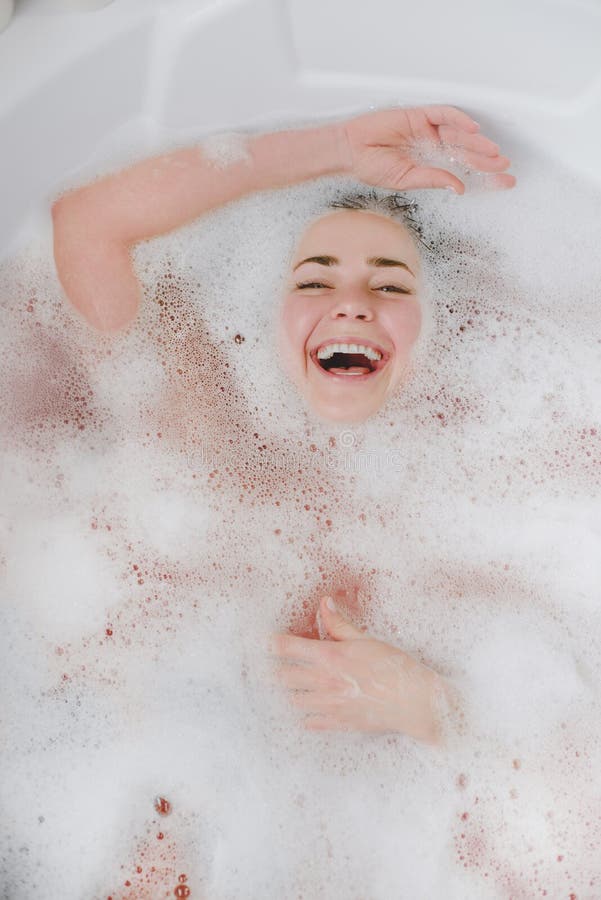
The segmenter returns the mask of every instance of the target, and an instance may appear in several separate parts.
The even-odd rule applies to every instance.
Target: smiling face
[[[401,383],[407,371],[411,352],[419,334],[422,318],[418,296],[420,285],[420,259],[413,239],[406,226],[369,210],[336,210],[317,220],[304,233],[293,256],[280,323],[280,351],[285,369],[315,412],[324,420],[351,423],[361,422],[378,410]]]

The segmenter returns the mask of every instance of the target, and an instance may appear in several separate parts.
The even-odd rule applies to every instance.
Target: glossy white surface
[[[2,146],[0,236],[0,253],[32,206],[68,173],[95,155],[107,137],[117,129],[139,125],[138,134],[202,132],[276,120],[304,120],[387,103],[444,102],[466,107],[511,154],[516,140],[525,139],[589,177],[599,181],[598,150],[601,139],[601,3],[597,0],[511,0],[503,5],[479,0],[457,0],[452,6],[439,0],[410,3],[405,0],[373,0],[368,4],[328,0],[118,0],[93,12],[57,11],[56,0],[21,0],[11,25],[0,36],[0,137]]]
[[[0,31],[7,27],[7,26],[10,21],[14,11],[14,0],[0,0]]]

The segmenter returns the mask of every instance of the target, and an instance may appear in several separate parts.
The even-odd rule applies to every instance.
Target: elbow
[[[51,204],[51,215],[54,229],[56,229],[64,217],[64,213],[67,200],[67,195],[62,195]]]
[[[53,226],[54,235],[70,230],[70,224],[79,217],[81,208],[77,200],[77,196],[79,192],[68,192],[58,197],[51,205],[51,215]]]
[[[68,268],[68,260],[73,257],[82,241],[85,230],[81,214],[81,209],[73,193],[69,193],[61,196],[51,204],[51,213],[53,232],[53,244],[55,261],[59,278],[64,287],[63,279]]]
[[[140,301],[140,288],[133,267],[128,245],[107,230],[101,218],[93,213],[85,188],[61,196],[52,204],[51,211],[53,226],[54,256],[58,278],[69,302],[93,328],[107,335],[123,330],[135,319]]]
[[[129,302],[121,306],[114,303],[100,303],[88,306],[81,312],[88,324],[98,331],[108,336],[121,332],[133,324],[136,318],[139,306],[135,294],[133,298],[128,298]]]

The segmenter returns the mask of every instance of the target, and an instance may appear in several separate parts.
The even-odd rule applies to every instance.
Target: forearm
[[[456,176],[445,170],[421,165],[415,154],[420,141],[444,141],[450,130],[455,145],[463,150],[463,158],[477,171],[493,173],[495,187],[511,187],[516,179],[503,173],[510,163],[491,141],[478,133],[478,126],[464,113],[447,106],[383,110],[362,115],[343,123],[249,137],[244,158],[223,166],[201,145],[150,159],[59,198],[53,206],[55,253],[58,275],[71,302],[96,326],[109,331],[131,322],[139,301],[139,288],[127,250],[135,243],[183,226],[207,211],[255,191],[276,188],[327,175],[346,172],[366,184],[393,190],[451,186],[461,194],[465,187]],[[115,257],[118,262],[112,272],[110,262]]]
[[[53,209],[55,222],[60,222],[68,211],[85,204],[90,234],[108,236],[113,240],[130,244],[170,231],[194,220],[205,212],[253,192],[279,187],[343,171],[350,165],[343,126],[330,125],[312,129],[278,132],[248,138],[245,157],[225,166],[210,158],[201,145],[152,158],[65,195],[56,202]]]
[[[259,135],[248,139],[244,158],[224,166],[213,160],[199,147],[189,148],[143,161],[129,168],[66,194],[53,204],[54,252],[58,276],[69,299],[90,324],[104,331],[114,331],[128,324],[135,317],[140,301],[140,290],[129,251],[132,244],[173,230],[199,217],[202,213],[253,192],[287,185],[346,170],[350,163],[344,127],[333,125],[319,128]]]

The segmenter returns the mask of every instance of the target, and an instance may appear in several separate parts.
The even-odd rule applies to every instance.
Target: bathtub
[[[463,0],[449,6],[436,0],[413,4],[391,0],[351,4],[333,0],[116,0],[103,8],[76,12],[77,3],[19,0],[12,22],[0,36],[0,92],[1,178],[0,252],[5,251],[34,204],[66,175],[93,157],[109,135],[129,126],[152,142],[158,133],[177,134],[260,125],[262,120],[298,120],[348,112],[380,104],[440,102],[466,107],[511,154],[516,141],[524,141],[599,182],[598,148],[601,143],[601,6],[594,0],[540,0],[527,4],[512,0],[502,6]]]
[[[542,153],[598,185],[601,180],[598,149],[601,144],[601,4],[596,0],[537,0],[527,4],[511,0],[503,5],[462,0],[450,5],[437,0],[374,0],[370,3],[320,0],[116,0],[99,9],[78,12],[38,0],[17,0],[14,17],[0,37],[0,259],[33,228],[50,225],[48,200],[80,169],[94,170],[94,162],[125,146],[140,156],[164,141],[217,131],[261,127],[261,123],[300,122],[392,104],[449,103],[467,109],[519,164],[533,166]],[[94,757],[70,782],[72,793],[89,791],[109,817],[120,801],[120,786],[98,777]],[[235,813],[235,838],[246,843],[250,826],[242,809]],[[226,751],[219,779],[242,778]],[[213,854],[225,871],[229,863],[223,841]],[[82,812],[80,853],[86,854],[85,824]],[[430,793],[431,808],[438,808],[435,786]],[[452,897],[470,896],[459,884]],[[25,822],[35,830],[44,817]],[[223,746],[228,748],[229,732],[224,729]],[[271,785],[272,771],[265,771],[265,783]],[[153,783],[140,793],[162,789]],[[70,812],[77,824],[76,802]],[[249,871],[261,867],[250,860]]]

